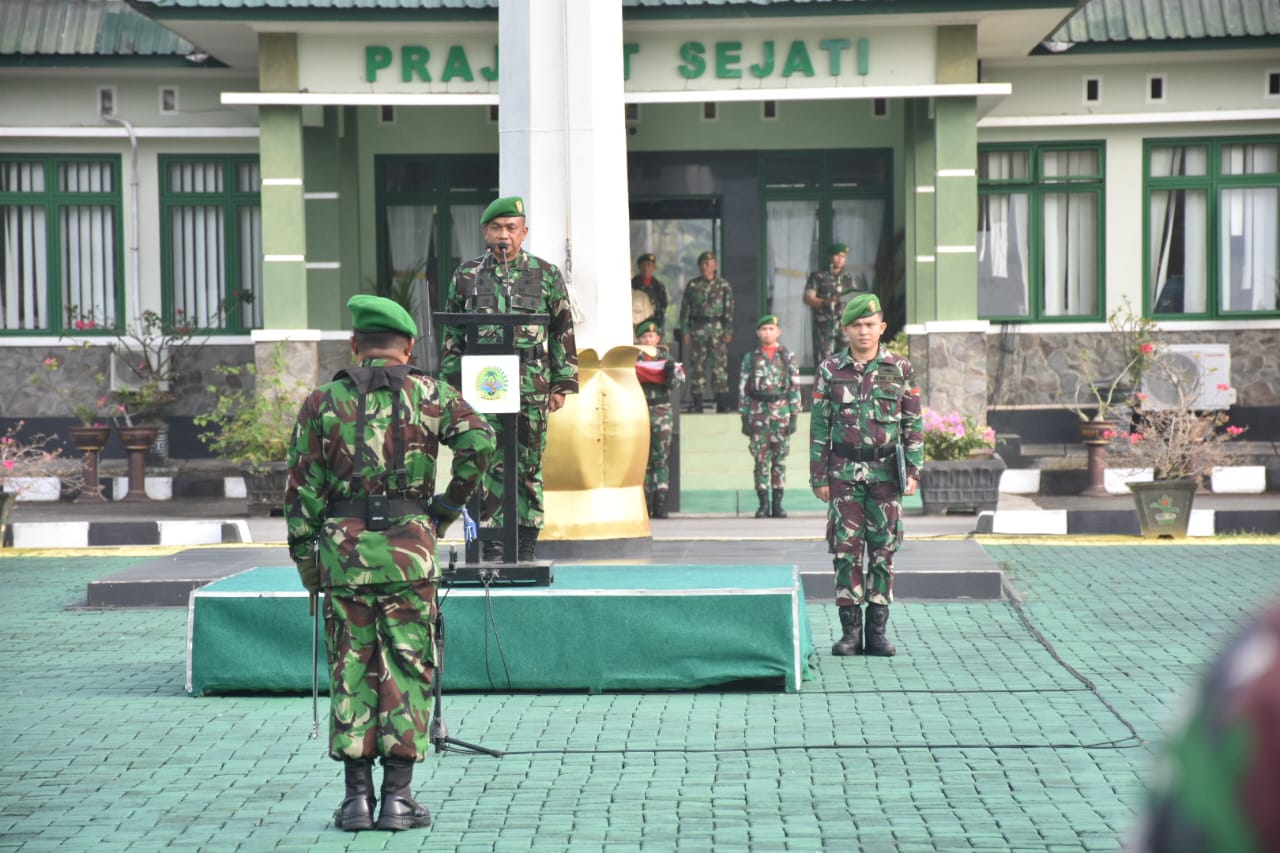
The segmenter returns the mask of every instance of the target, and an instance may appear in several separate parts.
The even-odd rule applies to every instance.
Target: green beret
[[[829,245],[828,250],[828,255],[833,255],[842,253],[847,254],[849,250],[848,244],[839,242],[834,242]]]
[[[649,319],[642,322],[635,327],[635,337],[637,338],[643,334],[650,331],[657,332],[660,334],[660,329],[656,321]]]
[[[516,216],[521,217],[526,216],[524,200],[519,196],[500,197],[488,205],[482,215],[482,225],[487,224],[495,218]]]
[[[352,318],[352,329],[359,332],[388,331],[400,333],[415,338],[419,335],[415,320],[400,304],[391,299],[367,294],[357,294],[348,300],[347,306]]]
[[[714,252],[710,251],[704,251],[697,257],[697,264],[700,265],[707,260],[715,260],[716,256]]]
[[[851,298],[843,310],[841,317],[841,326],[847,326],[856,320],[882,312],[882,308],[878,297],[872,293],[860,293]]]
[[[637,265],[646,262],[656,262],[656,258],[654,254],[650,253],[645,253],[637,257],[636,261]]]
[[[780,325],[778,316],[774,314],[765,314],[760,317],[756,325],[757,329],[766,324]]]

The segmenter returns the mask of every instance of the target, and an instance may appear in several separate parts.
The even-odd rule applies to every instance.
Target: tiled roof
[[[1276,0],[1091,0],[1086,6],[1074,14],[1051,38],[1055,41],[1075,43],[1108,43],[1141,41],[1223,39],[1280,36],[1280,2]]]
[[[0,55],[40,57],[130,57],[183,56],[192,50],[192,45],[181,37],[128,6],[123,0],[1,0],[0,5]]]

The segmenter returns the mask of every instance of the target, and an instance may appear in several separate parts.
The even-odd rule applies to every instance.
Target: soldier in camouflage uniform
[[[827,269],[811,273],[808,277],[803,295],[803,302],[812,308],[814,364],[818,364],[845,345],[840,320],[845,301],[856,292],[868,292],[871,288],[861,275],[856,280],[844,270],[849,248],[847,244],[836,242],[828,247],[829,264]]]
[[[665,327],[668,296],[665,284],[655,277],[656,265],[656,257],[651,252],[639,256],[636,261],[638,273],[631,280],[633,312],[632,320],[635,326],[646,320],[652,320],[657,323],[659,335],[663,333]],[[638,311],[644,316],[637,316]]]
[[[760,344],[744,356],[740,369],[739,403],[743,434],[749,436],[749,448],[754,461],[754,483],[759,503],[755,518],[783,518],[787,516],[782,504],[785,488],[786,458],[789,453],[789,438],[796,430],[801,405],[798,362],[794,354],[779,344],[780,329],[778,315],[766,314],[759,319],[756,331]]]
[[[654,320],[646,320],[635,328],[635,343],[641,348],[637,358],[637,374],[648,405],[650,428],[650,450],[646,469],[644,488],[650,517],[664,519],[668,517],[667,502],[669,487],[669,465],[674,426],[673,391],[683,377],[683,369],[672,359],[667,346],[661,342],[660,328]]]
[[[314,595],[324,588],[325,635],[330,675],[330,757],[345,763],[346,796],[334,817],[335,825],[349,832],[374,828],[373,761],[381,756],[384,772],[377,829],[401,830],[430,825],[430,812],[415,801],[410,789],[413,766],[427,755],[436,665],[436,543],[479,483],[493,453],[494,433],[452,387],[420,373],[408,363],[417,331],[410,314],[390,299],[358,294],[347,303],[353,317],[352,349],[360,362],[310,394],[300,407],[289,450],[289,483],[284,497],[289,549],[305,587]],[[435,497],[437,449],[441,441],[453,450],[450,484]]]
[[[728,345],[732,340],[734,298],[731,286],[727,280],[717,277],[717,259],[713,252],[707,251],[698,256],[698,265],[702,275],[687,282],[681,301],[680,324],[691,381],[692,410],[700,413],[707,383],[706,374],[710,370],[712,390],[717,397],[717,412],[731,411],[726,399],[728,392]]]
[[[551,324],[519,326],[514,341],[520,360],[520,407],[517,432],[518,452],[517,490],[518,561],[535,559],[535,543],[544,522],[542,459],[546,444],[548,415],[564,406],[565,395],[578,392],[578,365],[571,306],[566,285],[557,267],[520,249],[528,233],[523,199],[505,196],[488,205],[482,217],[485,243],[489,248],[484,256],[462,264],[454,273],[443,311],[463,313],[528,313],[549,315]],[[501,528],[505,523],[501,506],[504,489],[502,443],[509,438],[498,431],[498,451],[484,481],[482,518]],[[441,375],[456,387],[460,384],[461,360],[466,345],[465,328],[444,324]],[[485,559],[503,559],[500,541],[485,541]],[[499,341],[500,327],[480,327],[481,341]]]
[[[1274,606],[1254,621],[1215,661],[1201,683],[1176,735],[1166,747],[1152,789],[1144,821],[1130,850],[1155,853],[1214,851],[1280,851],[1280,692],[1280,607]]]
[[[880,338],[886,327],[878,298],[873,294],[857,294],[846,305],[841,318],[848,347],[825,360],[816,368],[811,416],[810,481],[816,497],[829,503],[827,537],[836,575],[836,600],[843,634],[832,648],[833,655],[894,655],[895,649],[885,638],[893,581],[893,556],[903,541],[901,496],[914,494],[924,462],[921,405],[910,362],[880,347]],[[904,457],[905,482],[900,483],[895,450],[900,443]],[[867,625],[864,648],[860,605],[867,601]],[[867,572],[862,569],[864,547],[869,553]]]

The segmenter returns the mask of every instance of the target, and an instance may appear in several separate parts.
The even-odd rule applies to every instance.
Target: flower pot
[[[109,439],[110,427],[102,426],[80,426],[68,428],[68,436],[73,446],[84,454],[84,487],[91,495],[100,493],[99,468],[99,453]]]
[[[283,514],[283,504],[288,476],[288,468],[286,462],[275,462],[262,466],[243,465],[241,469],[243,478],[245,483],[249,514],[253,516],[266,516]]]
[[[148,500],[145,490],[145,468],[147,451],[156,440],[157,432],[156,427],[144,426],[134,426],[132,427],[121,427],[117,430],[121,443],[128,452],[128,492],[123,500],[132,501]]]
[[[950,461],[927,461],[922,472],[920,491],[925,514],[940,515],[950,512],[981,512],[995,509],[998,501],[1000,478],[1006,467],[1004,460],[996,453],[989,458],[973,458]]]
[[[1145,483],[1131,482],[1128,487],[1133,495],[1142,535],[1147,538],[1186,538],[1197,482],[1193,479],[1159,480]]]

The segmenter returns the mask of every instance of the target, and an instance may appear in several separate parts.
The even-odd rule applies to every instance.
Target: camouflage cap
[[[487,206],[482,215],[482,225],[487,224],[493,219],[501,217],[526,217],[526,210],[523,198],[516,196],[497,198]]]
[[[756,324],[757,329],[766,324],[780,325],[779,318],[776,314],[764,314],[759,319]]]
[[[841,313],[841,325],[846,326],[858,319],[876,314],[882,311],[881,303],[876,295],[872,293],[860,293],[852,297]]]
[[[636,260],[637,264],[648,262],[656,262],[656,258],[654,254],[650,253],[646,253],[638,256]]]
[[[635,328],[635,337],[638,338],[643,334],[650,331],[656,332],[660,334],[660,329],[656,321],[651,319],[640,322]]]
[[[408,312],[398,303],[391,299],[367,294],[358,294],[348,299],[347,306],[352,318],[352,329],[358,332],[381,331],[392,331],[415,338],[419,335],[416,323]]]
[[[716,256],[714,252],[710,251],[704,251],[697,257],[697,264],[700,265],[707,260],[716,260]]]
[[[848,244],[840,242],[833,242],[828,247],[828,255],[841,254],[847,254],[849,250]]]

